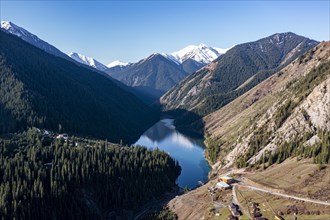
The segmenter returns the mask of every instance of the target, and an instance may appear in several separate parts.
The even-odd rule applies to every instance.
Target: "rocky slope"
[[[240,158],[245,157],[244,162],[249,164],[253,164],[257,161],[262,159],[263,156],[275,151],[285,143],[299,143],[298,146],[310,146],[323,141],[321,136],[324,131],[330,131],[330,42],[322,42],[314,48],[304,55],[299,57],[286,67],[219,110],[203,118],[200,122],[194,125],[205,124],[205,131],[209,138],[207,139],[209,156],[213,157],[213,161],[221,160],[218,164],[229,166],[234,164]]]

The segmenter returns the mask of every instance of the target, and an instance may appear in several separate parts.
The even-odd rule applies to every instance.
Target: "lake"
[[[198,185],[198,181],[206,182],[208,178],[208,172],[210,171],[210,167],[204,155],[204,150],[205,146],[202,139],[193,138],[179,132],[175,128],[173,119],[163,119],[155,124],[144,133],[134,145],[141,145],[145,146],[149,148],[158,148],[166,152],[179,162],[182,169],[181,174],[178,178],[177,182],[179,186],[183,188],[187,185],[189,188],[193,188]]]

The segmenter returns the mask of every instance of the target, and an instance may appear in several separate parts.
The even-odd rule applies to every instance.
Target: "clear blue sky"
[[[1,20],[9,20],[35,34],[42,39],[50,43],[66,53],[74,51],[94,58],[106,64],[114,60],[128,61],[133,62],[145,57],[154,52],[173,52],[191,44],[205,43],[210,46],[226,48],[236,44],[252,41],[277,33],[290,31],[319,41],[324,40],[329,40],[330,18],[329,13],[330,9],[329,0],[321,1],[177,1],[31,1],[7,1],[1,0]]]

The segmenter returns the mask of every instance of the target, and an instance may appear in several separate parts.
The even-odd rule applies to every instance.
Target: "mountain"
[[[134,63],[126,63],[118,61],[114,61],[112,62],[107,65],[108,69],[105,72],[109,75],[113,77],[115,75],[119,75],[126,70],[130,68],[133,64]],[[114,78],[116,78],[115,76]]]
[[[330,163],[329,147],[330,141],[330,42],[322,42],[305,54],[300,56],[284,68],[220,109],[206,116],[192,126],[199,127],[201,132],[203,126],[207,137],[207,154],[212,162],[220,161],[223,166],[227,167],[235,165],[240,167],[266,161],[269,165],[277,161],[279,163],[291,156],[304,157],[313,157],[316,163]]]
[[[172,55],[178,62],[182,63],[189,59],[191,59],[197,62],[207,64],[211,62],[217,58],[221,55],[225,53],[229,49],[224,49],[212,47],[209,47],[204,44],[201,44],[197,46],[195,45],[191,45],[184,48],[176,52],[171,53],[170,55]]]
[[[71,53],[67,55],[73,59],[78,62],[92,67],[101,71],[105,71],[107,68],[108,67],[104,65],[98,61],[93,58],[88,57],[77,53],[75,52],[71,52]]]
[[[177,196],[167,203],[168,209],[176,214],[178,219],[195,219],[218,218],[213,210],[205,212],[208,207],[215,207],[219,201],[229,206],[232,202],[232,193],[237,193],[240,210],[250,210],[250,203],[245,203],[246,197],[251,198],[253,202],[263,203],[266,197],[270,202],[269,207],[274,207],[274,203],[282,205],[277,206],[276,211],[261,212],[263,218],[272,219],[277,212],[287,219],[294,219],[302,215],[309,219],[313,219],[317,210],[323,206],[316,204],[322,200],[324,205],[328,201],[330,188],[328,179],[330,167],[330,42],[323,42],[306,53],[300,56],[285,67],[225,106],[199,120],[199,125],[193,124],[203,132],[202,126],[204,123],[206,136],[206,146],[205,153],[212,165],[212,171],[209,175],[209,181],[203,185],[184,194]],[[220,195],[216,202],[209,199],[209,189],[215,185],[223,175],[229,175],[239,181],[242,186],[234,186],[232,190],[217,191]],[[308,209],[300,214],[290,211],[293,202],[301,209],[306,208],[306,197],[310,201]],[[329,213],[318,215],[317,219],[328,219]],[[284,215],[277,210],[286,213],[292,213]],[[221,209],[216,213],[224,213]],[[292,196],[289,202],[287,196]],[[249,211],[243,214],[248,215]]]
[[[316,41],[289,32],[285,33],[275,34],[257,41],[237,45],[209,64],[198,71],[190,75],[162,96],[160,101],[165,110],[181,109],[190,112],[194,112],[200,116],[204,116],[220,108],[273,74],[288,64],[293,60],[316,45]],[[181,117],[181,120],[188,122],[188,118]],[[190,122],[197,118],[190,118]]]
[[[0,129],[1,133],[13,132],[32,126],[76,134],[92,136],[115,142],[123,141],[130,144],[146,129],[157,120],[157,115],[146,105],[139,100],[135,96],[119,87],[117,83],[95,71],[64,59],[57,57],[37,48],[15,36],[1,31],[0,58]]]
[[[160,54],[156,53],[136,63],[125,66],[122,71],[118,71],[112,72],[112,69],[117,67],[110,68],[106,71],[110,76],[120,81],[129,86],[135,87],[139,86],[148,87],[153,90],[157,90],[163,93],[175,85],[180,81],[185,78],[188,74],[179,66],[174,62]]]
[[[181,65],[184,70],[189,73],[192,73],[198,70],[207,64],[211,62],[217,58],[221,55],[225,53],[229,49],[224,49],[212,47],[209,47],[204,44],[199,44],[201,45],[191,45],[184,48],[176,52],[174,52],[170,54],[162,54],[166,57],[176,62],[180,65]]]
[[[9,21],[1,21],[1,30],[7,33],[13,34],[14,35],[35,46],[53,55],[64,58],[65,59],[70,59],[66,54],[57,49],[57,48],[42,40],[35,35],[34,35],[23,28],[18,26],[13,23]]]

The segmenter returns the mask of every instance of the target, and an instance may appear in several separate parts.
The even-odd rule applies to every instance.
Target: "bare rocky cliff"
[[[281,144],[295,140],[306,139],[302,141],[304,146],[313,145],[320,141],[319,134],[323,131],[330,131],[330,72],[329,68],[330,58],[330,42],[322,42],[304,55],[299,57],[286,67],[230,103],[217,111],[204,117],[205,131],[208,137],[206,141],[208,145],[208,154],[212,154],[211,150],[216,151],[217,161],[217,165],[221,164],[227,167],[233,165],[238,158],[248,154],[247,163],[252,164],[261,159],[264,154],[274,152]],[[251,147],[255,147],[257,142],[257,148],[251,156]]]

